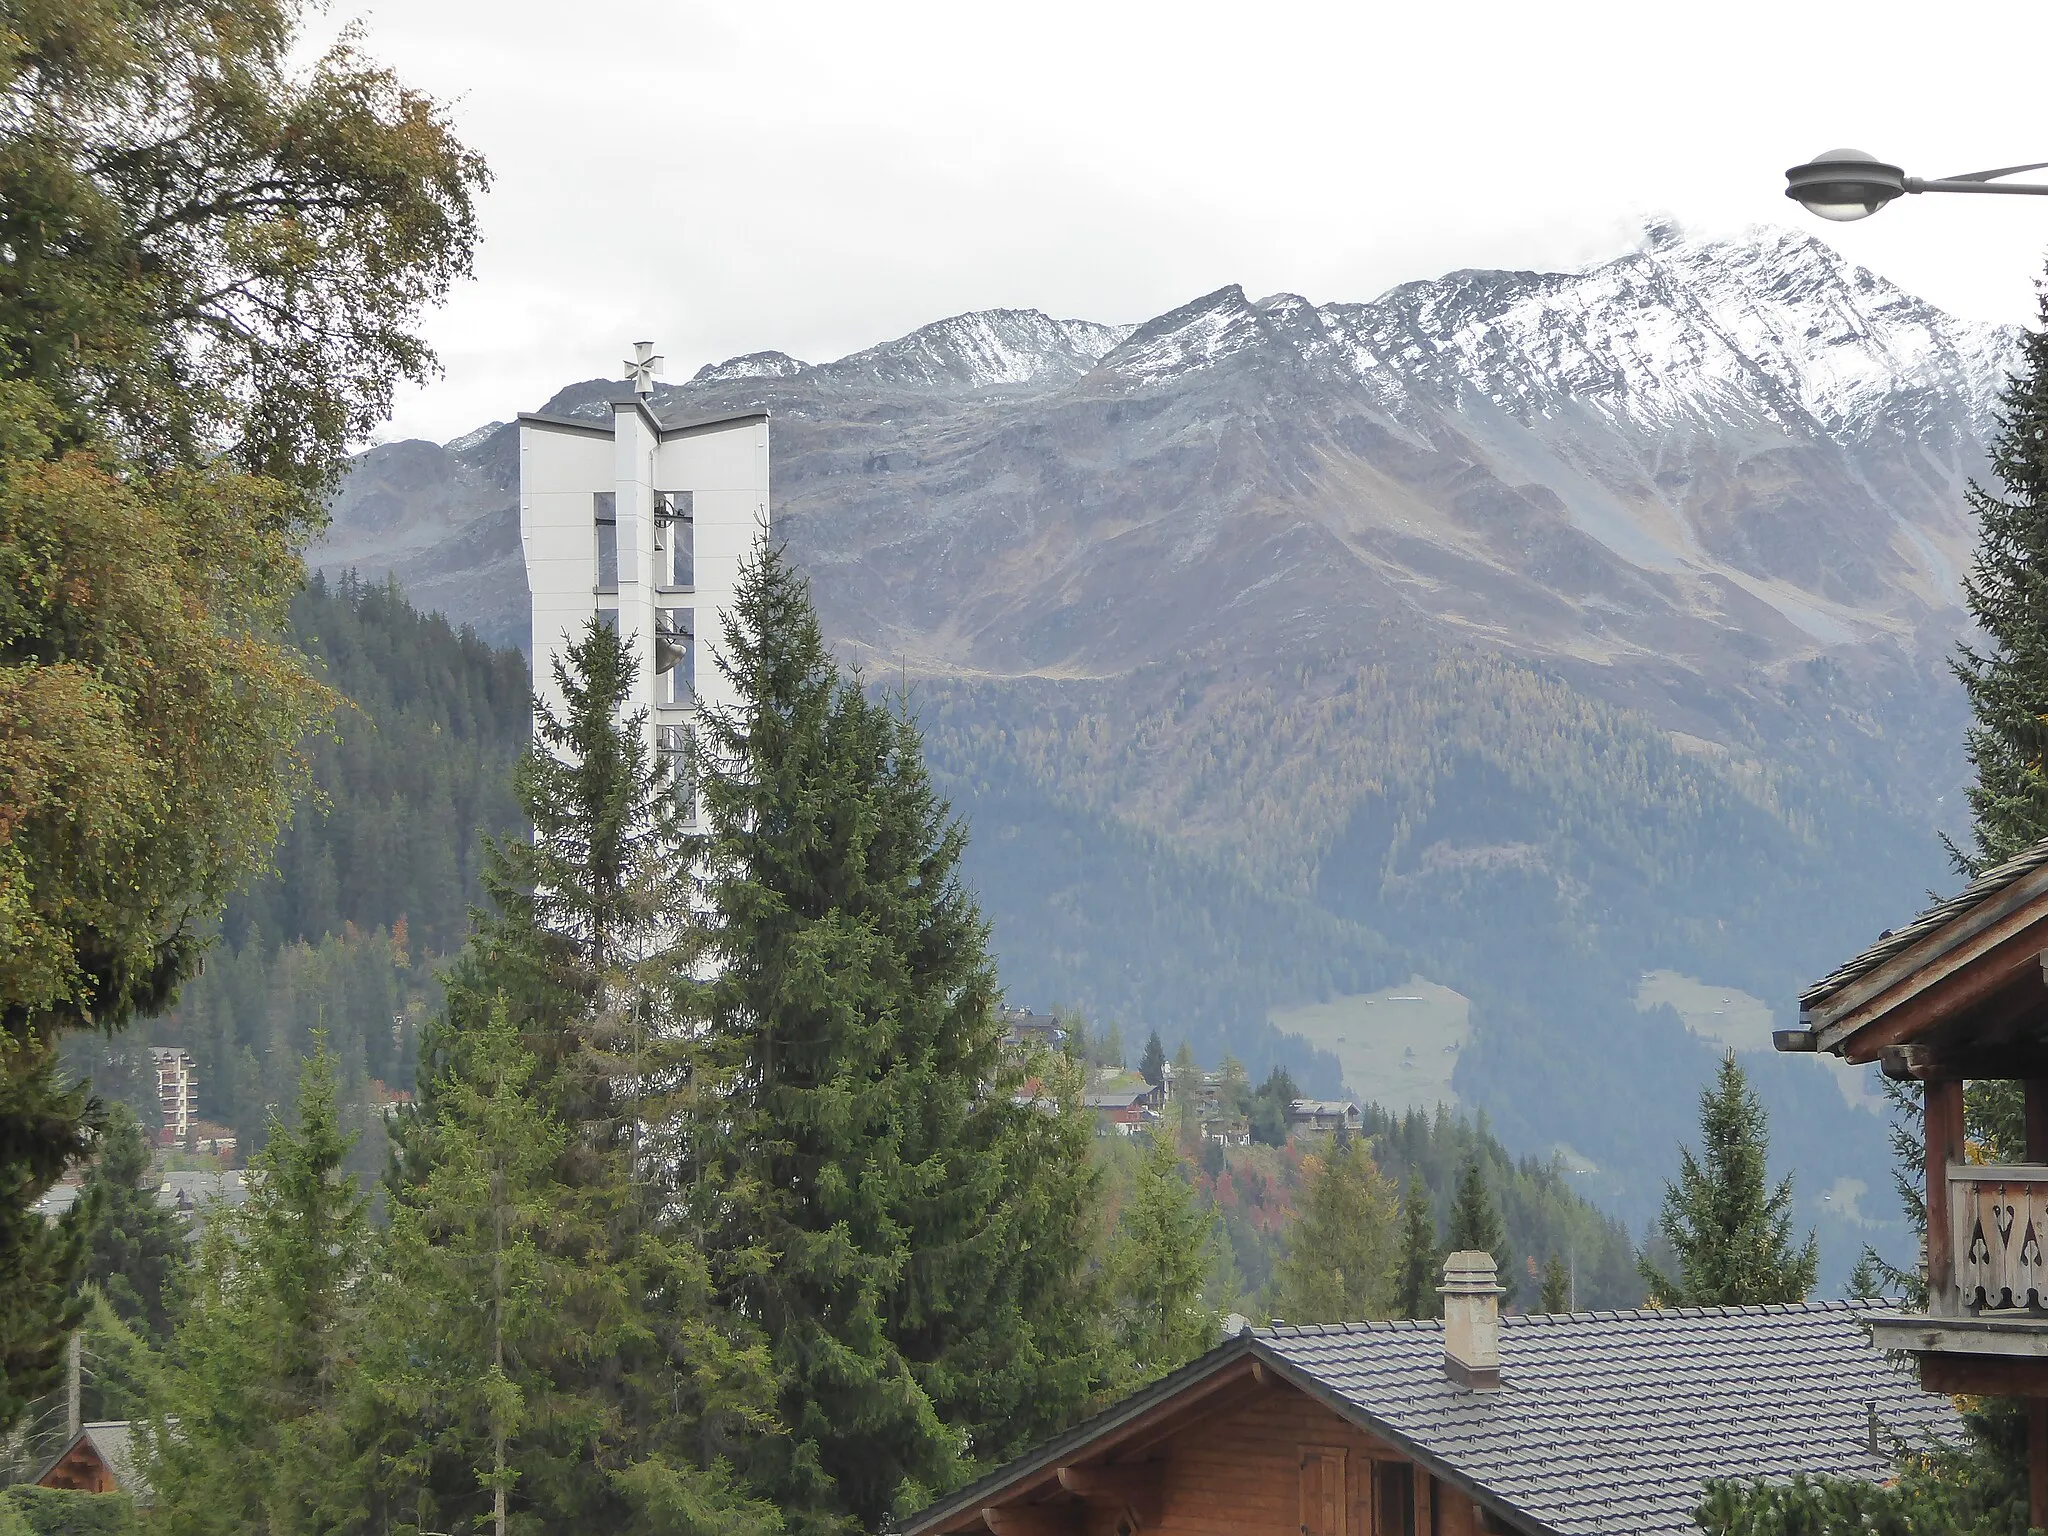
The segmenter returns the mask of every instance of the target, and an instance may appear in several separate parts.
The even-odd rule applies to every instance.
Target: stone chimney
[[[1499,1335],[1499,1287],[1493,1256],[1485,1251],[1452,1252],[1446,1259],[1440,1293],[1443,1297],[1445,1375],[1465,1388],[1476,1391],[1494,1390],[1500,1386]]]

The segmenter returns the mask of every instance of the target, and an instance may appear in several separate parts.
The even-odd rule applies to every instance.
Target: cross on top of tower
[[[638,341],[633,343],[634,356],[623,363],[635,394],[648,397],[652,393],[655,373],[664,367],[664,358],[654,354],[654,344],[650,341]]]

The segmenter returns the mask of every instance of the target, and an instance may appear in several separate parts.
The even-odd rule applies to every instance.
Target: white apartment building
[[[197,1089],[195,1064],[185,1049],[172,1047],[150,1047],[155,1072],[161,1115],[159,1144],[168,1144],[183,1148],[189,1144],[192,1122],[197,1112]]]
[[[558,712],[563,705],[553,662],[583,631],[593,614],[611,616],[641,661],[636,693],[624,713],[646,710],[652,749],[669,755],[681,753],[702,707],[737,703],[708,656],[734,600],[740,567],[769,529],[769,442],[765,411],[665,426],[654,417],[648,399],[659,360],[643,342],[629,367],[635,392],[613,400],[610,421],[531,414],[520,415],[520,525],[532,606],[531,657],[534,692]]]

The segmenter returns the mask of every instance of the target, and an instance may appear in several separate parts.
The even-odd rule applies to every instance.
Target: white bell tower
[[[680,754],[704,704],[736,703],[708,656],[734,600],[739,568],[770,528],[768,420],[765,411],[664,425],[652,410],[653,379],[663,365],[650,342],[637,342],[625,366],[631,390],[611,400],[608,417],[520,415],[520,526],[532,606],[531,647],[533,690],[559,712],[563,702],[552,672],[555,660],[595,615],[609,615],[641,662],[635,693],[626,712],[645,710],[653,750]]]

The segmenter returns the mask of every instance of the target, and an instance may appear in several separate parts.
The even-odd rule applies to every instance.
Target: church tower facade
[[[769,437],[765,411],[664,425],[651,408],[652,373],[661,363],[644,342],[627,365],[633,390],[611,401],[608,417],[520,415],[520,527],[532,607],[531,650],[534,693],[559,712],[563,704],[553,664],[595,615],[617,627],[641,665],[629,713],[645,710],[650,749],[673,756],[682,753],[704,706],[737,703],[708,657],[733,602],[741,565],[769,534]]]

